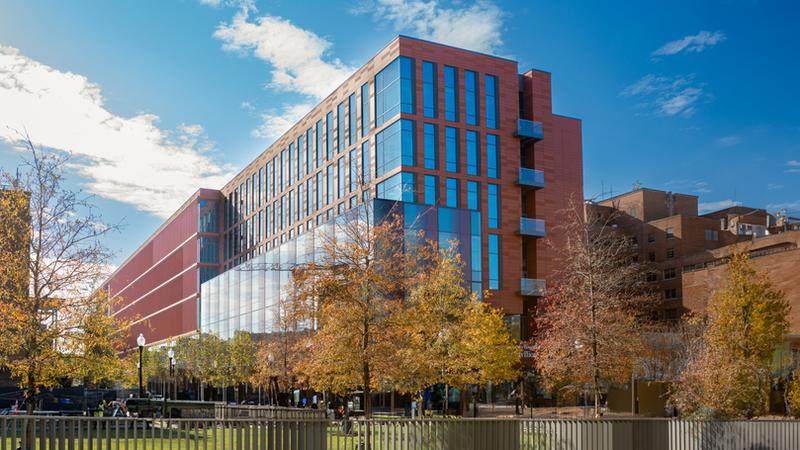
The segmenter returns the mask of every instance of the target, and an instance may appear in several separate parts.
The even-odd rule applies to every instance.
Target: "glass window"
[[[414,63],[412,59],[405,57],[398,57],[375,76],[375,93],[376,127],[381,125],[400,112],[414,114],[414,86],[413,81]]]
[[[467,202],[467,208],[471,210],[479,210],[480,208],[479,194],[480,186],[479,182],[473,181],[467,181],[467,195],[468,193]]]
[[[380,177],[401,165],[410,166],[414,166],[415,145],[414,134],[414,122],[406,119],[402,119],[390,125],[376,135],[376,176]]]
[[[492,75],[485,75],[485,82],[486,96],[485,100],[486,118],[486,128],[497,129],[497,105],[496,101],[497,91],[497,78]]]
[[[377,194],[377,198],[391,200],[410,202],[414,202],[415,176],[413,173],[405,172],[400,172],[380,183],[376,186]]]
[[[316,187],[315,191],[316,195],[316,209],[319,210],[324,206],[323,199],[323,174],[322,172],[318,172],[316,176]]]
[[[423,61],[422,72],[423,70],[423,111],[425,117],[435,118],[437,114],[437,79],[437,67],[435,63]]]
[[[362,183],[366,186],[369,182],[372,168],[370,162],[370,151],[369,140],[362,142],[361,151],[362,179]]]
[[[489,271],[489,289],[496,290],[500,289],[500,269],[501,253],[500,236],[493,234],[489,234],[488,239]]]
[[[433,175],[424,175],[424,203],[430,205],[436,205],[438,201],[438,177]]]
[[[306,215],[311,215],[314,209],[314,203],[312,200],[313,178],[308,178],[306,181],[306,198],[305,202],[306,210]]]
[[[492,134],[486,134],[487,174],[488,178],[499,178],[499,160],[497,140],[497,136]]]
[[[477,83],[478,77],[476,73],[472,71],[466,70],[464,71],[465,85],[465,99],[466,115],[465,120],[467,124],[474,125],[478,125],[478,97],[477,99],[478,91],[478,87]]]
[[[353,192],[357,190],[359,177],[358,174],[358,162],[357,151],[354,149],[349,152],[349,188],[348,192]]]
[[[302,136],[297,138],[297,165],[295,173],[296,180],[301,180],[302,176],[304,164],[303,158],[304,160],[305,153],[303,149],[303,143],[304,137]]]
[[[326,115],[326,146],[325,159],[329,161],[332,157],[332,153],[334,148],[334,126],[333,113],[329,111]]]
[[[477,294],[479,298],[482,298],[482,268],[481,213],[473,210],[470,214],[470,227],[471,259],[470,263],[471,267],[471,290]]]
[[[674,228],[672,227],[667,227],[665,231],[666,233],[666,238],[669,239],[673,239],[674,237]]]
[[[326,205],[331,205],[334,201],[334,191],[333,187],[334,177],[334,165],[332,164],[327,166],[326,181],[326,194],[327,198]]]
[[[345,146],[345,107],[344,102],[338,104],[337,109],[337,124],[336,143],[337,153],[343,151]]]
[[[424,123],[424,168],[433,170],[437,169],[438,158],[437,145],[438,147],[437,131],[438,127],[434,124]]]
[[[306,137],[305,148],[306,152],[305,161],[305,174],[307,175],[311,172],[312,156],[313,134],[311,127],[306,132]]]
[[[499,194],[499,187],[495,184],[488,184],[488,193],[487,197],[488,205],[488,212],[487,216],[489,228],[499,228],[500,203]]]
[[[367,81],[361,88],[361,131],[361,136],[366,136],[370,128],[370,116],[369,107],[370,103],[369,98],[369,84]]]
[[[287,211],[288,223],[289,226],[293,225],[294,221],[294,190],[290,190],[288,194],[288,207]]]
[[[296,161],[294,157],[294,144],[290,143],[288,148],[287,165],[287,175],[285,181],[287,186],[292,184],[293,177],[293,173],[295,173],[296,165]]]
[[[466,133],[467,168],[468,175],[480,175],[480,165],[479,142],[478,132],[467,130]]]
[[[444,75],[445,111],[445,119],[449,121],[458,121],[458,109],[457,86],[457,69],[449,66],[444,66]]]
[[[356,94],[354,93],[349,96],[348,107],[349,111],[348,130],[348,145],[352,145],[355,141],[357,130],[356,131],[357,123],[357,105]]]
[[[316,155],[315,168],[319,168],[323,159],[323,137],[322,120],[317,121],[315,126],[316,140]]]
[[[446,155],[446,170],[449,172],[458,172],[458,155],[459,151],[458,146],[458,129],[453,127],[446,127],[445,145]]]
[[[345,194],[345,189],[346,185],[345,180],[345,158],[341,157],[337,162],[337,199],[342,199]]]
[[[280,172],[279,171],[278,187],[281,193],[283,191],[284,183],[286,183],[285,172],[286,174],[286,167],[288,162],[287,151],[282,149],[281,153]]]
[[[458,202],[459,180],[452,178],[446,178],[446,207],[458,208],[459,200]]]

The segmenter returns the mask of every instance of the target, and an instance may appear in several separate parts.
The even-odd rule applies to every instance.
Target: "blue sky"
[[[585,196],[629,190],[637,180],[644,186],[698,195],[705,210],[735,204],[800,211],[800,60],[798,56],[800,4],[792,1],[689,1],[647,2],[487,1],[479,2],[396,0],[341,2],[309,2],[228,0],[62,1],[4,0],[0,8],[0,165],[8,170],[20,162],[15,129],[27,129],[35,143],[72,154],[69,183],[98,195],[97,202],[109,222],[125,221],[125,230],[108,242],[122,262],[197,186],[216,188],[264,149],[284,129],[397,34],[416,36],[517,59],[521,70],[533,67],[553,73],[554,111],[583,119]]]

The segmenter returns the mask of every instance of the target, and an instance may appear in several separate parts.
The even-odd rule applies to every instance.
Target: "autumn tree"
[[[265,335],[259,342],[254,371],[251,377],[251,383],[258,386],[267,388],[271,402],[275,402],[280,393],[288,393],[289,389],[297,383],[304,383],[307,379],[299,370],[299,364],[306,356],[308,333],[312,331],[310,327],[301,326],[302,314],[292,309],[298,305],[281,297],[276,303],[276,308],[272,332]]]
[[[420,273],[409,293],[404,312],[392,318],[400,322],[391,327],[403,333],[397,337],[405,343],[400,349],[395,379],[399,381],[398,386],[409,392],[437,384],[444,384],[447,399],[450,385],[464,392],[468,385],[492,382],[498,383],[515,379],[518,375],[519,347],[513,340],[505,324],[501,311],[481,302],[477,294],[468,290],[464,283],[463,266],[459,254],[455,252],[456,245],[447,245],[444,249],[433,253]],[[447,401],[444,401],[444,413],[447,413]]]
[[[684,414],[698,414],[722,417],[753,417],[768,412],[770,390],[772,383],[772,364],[774,352],[781,345],[787,326],[787,317],[790,307],[781,291],[775,289],[765,275],[756,271],[751,267],[747,253],[736,251],[731,255],[728,266],[728,278],[726,286],[712,295],[707,308],[706,326],[696,344],[691,347],[694,351],[681,375],[671,398]]]
[[[254,342],[250,333],[242,330],[237,330],[232,338],[226,343],[228,358],[230,366],[230,378],[227,382],[236,387],[236,400],[239,401],[240,390],[241,386],[249,382],[256,368],[256,359],[258,347],[256,342]]]
[[[371,417],[371,393],[381,386],[390,383],[390,375],[396,364],[394,357],[401,342],[393,338],[392,321],[388,319],[402,309],[404,295],[414,275],[415,256],[406,251],[401,217],[391,217],[375,223],[372,208],[360,208],[349,211],[326,230],[318,230],[317,257],[315,261],[294,271],[291,292],[291,301],[301,305],[306,313],[306,325],[316,330],[301,344],[307,348],[307,355],[300,363],[299,370],[308,376],[311,384],[317,390],[346,394],[360,388],[364,394],[364,409],[367,417]]]
[[[583,205],[574,205],[561,213],[562,217],[557,231],[562,237],[554,252],[560,256],[554,265],[559,268],[545,298],[538,304],[534,342],[537,368],[549,386],[570,386],[576,390],[588,387],[594,398],[594,414],[599,417],[600,397],[605,385],[627,381],[637,361],[637,354],[643,346],[643,317],[647,316],[653,305],[653,299],[646,286],[646,267],[636,261],[637,251],[631,240],[618,230],[614,223],[617,216],[614,212],[606,215],[584,214]]]
[[[20,177],[0,172],[0,184],[10,186],[11,195],[0,195],[0,211],[4,224],[0,232],[0,263],[3,279],[0,283],[0,363],[20,385],[24,393],[27,412],[33,413],[36,394],[41,387],[53,387],[66,378],[101,378],[97,369],[104,366],[111,373],[121,363],[117,355],[122,336],[111,331],[120,328],[111,321],[97,322],[101,313],[108,310],[111,300],[105,294],[94,289],[106,274],[110,253],[100,240],[117,228],[104,223],[93,207],[92,197],[65,187],[63,170],[67,165],[67,158],[37,150],[29,138],[23,138],[30,155]]]

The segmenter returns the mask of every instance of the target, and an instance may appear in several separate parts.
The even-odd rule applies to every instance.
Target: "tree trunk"
[[[449,384],[445,382],[445,387],[443,403],[443,416],[446,416],[448,412],[449,400]]]

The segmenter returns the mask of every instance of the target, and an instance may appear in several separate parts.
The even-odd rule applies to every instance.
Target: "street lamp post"
[[[137,342],[139,353],[138,373],[139,391],[139,398],[144,398],[143,379],[143,371],[142,367],[143,363],[143,351],[146,340],[141,332],[137,338]]]
[[[173,382],[174,382],[174,372],[175,358],[174,360],[175,354],[173,348],[168,349],[169,365],[169,375]],[[175,392],[175,397],[177,397],[176,393]]]

